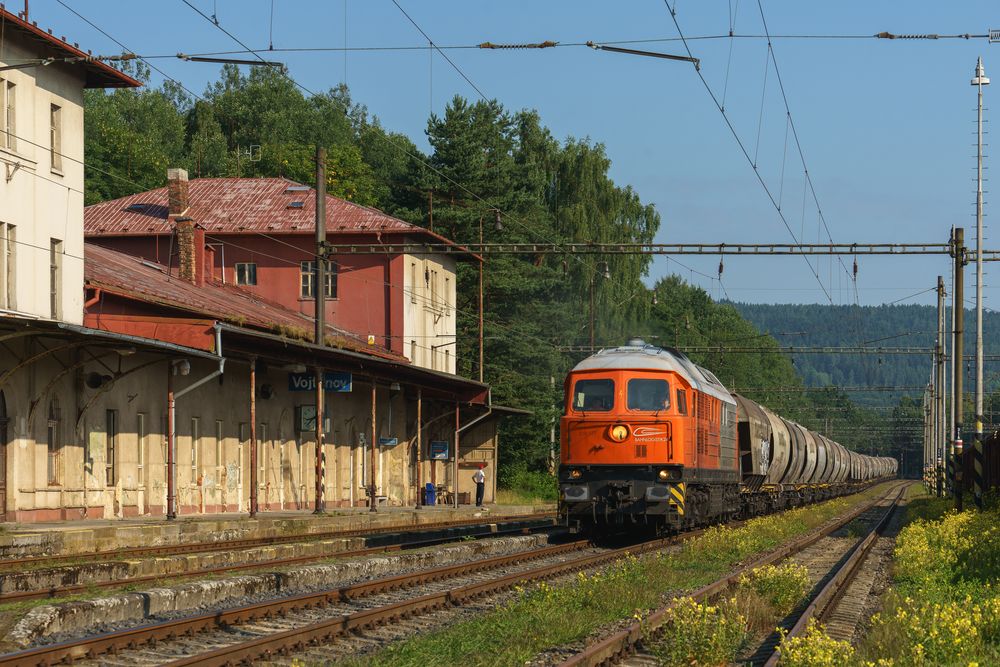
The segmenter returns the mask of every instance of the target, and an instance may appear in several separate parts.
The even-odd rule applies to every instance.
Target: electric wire
[[[98,25],[78,12],[63,0],[55,0],[62,6],[73,14],[122,48],[125,52],[134,53],[134,52],[117,39],[113,37]],[[167,74],[155,65],[149,62],[149,57],[136,56],[137,58],[166,79],[172,81],[197,100],[203,99],[199,95],[185,86],[179,81]]]
[[[722,115],[725,122],[748,162],[752,167],[755,175],[786,229],[796,243],[799,241],[760,172],[757,168],[747,149],[732,123],[727,113],[723,108],[700,68],[695,68],[695,72],[716,107]],[[690,57],[694,58],[691,48],[684,36],[678,20],[674,11],[666,0],[663,0],[671,17],[686,51]],[[817,271],[810,260],[806,255],[802,255],[803,259],[821,287],[828,300],[833,303],[832,296],[824,285]]]

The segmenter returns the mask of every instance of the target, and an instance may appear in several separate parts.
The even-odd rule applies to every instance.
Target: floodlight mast
[[[984,391],[983,374],[983,295],[982,291],[983,271],[983,258],[982,254],[983,230],[983,86],[988,85],[990,80],[985,75],[981,56],[977,62],[975,75],[970,84],[978,88],[977,125],[977,185],[976,208],[977,239],[976,252],[976,374],[975,397],[975,437],[973,449],[973,482],[974,500],[977,507],[981,508],[983,503],[982,475],[983,431],[983,395]]]

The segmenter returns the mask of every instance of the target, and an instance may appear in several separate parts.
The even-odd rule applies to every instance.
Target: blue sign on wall
[[[329,371],[324,373],[324,392],[331,392],[348,393],[352,391],[352,374],[348,372],[341,372]],[[288,391],[316,391],[315,374],[307,372],[303,373],[290,373],[288,375]]]
[[[379,437],[378,442],[379,446],[394,446],[398,445],[398,439],[395,437]]]
[[[449,441],[433,440],[429,444],[430,460],[448,460],[449,456]]]

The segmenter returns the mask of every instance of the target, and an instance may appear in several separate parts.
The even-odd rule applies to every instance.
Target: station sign
[[[325,392],[348,393],[352,392],[352,373],[348,372],[326,371],[323,376]],[[316,391],[315,373],[304,372],[300,373],[290,372],[288,376],[288,391]]]
[[[398,445],[398,438],[394,437],[379,437],[378,442],[379,446],[386,447],[390,447]]]
[[[433,440],[429,444],[429,454],[431,460],[449,460],[449,441]]]

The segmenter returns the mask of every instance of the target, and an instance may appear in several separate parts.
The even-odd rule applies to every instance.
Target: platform
[[[254,519],[243,513],[185,516],[170,521],[160,516],[123,519],[101,519],[49,522],[42,524],[4,524],[0,531],[0,558],[91,553],[138,547],[150,547],[262,538],[298,534],[304,537],[332,532],[398,528],[403,529],[479,518],[500,520],[510,517],[526,516],[554,511],[554,505],[491,505],[481,508],[470,506],[454,507],[439,505],[422,507],[418,511],[412,507],[380,507],[376,513],[364,508],[338,508],[317,516],[309,511],[261,512]]]

